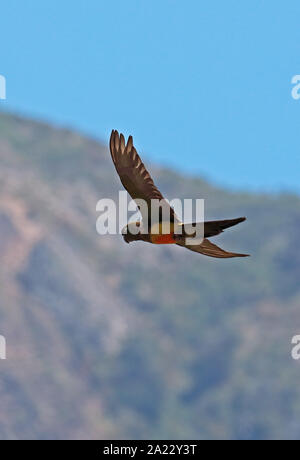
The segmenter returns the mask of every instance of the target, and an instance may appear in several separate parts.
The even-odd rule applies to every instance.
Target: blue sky
[[[249,0],[245,1],[222,0],[211,2],[195,0],[113,0],[109,2],[100,0],[11,0],[1,3],[0,54],[0,73],[7,78],[7,101],[0,101],[0,109],[11,110],[71,127],[107,140],[112,128],[133,134],[137,146],[147,159],[189,173],[202,175],[228,187],[267,190],[300,190],[300,101],[291,97],[291,78],[300,72],[300,1]]]

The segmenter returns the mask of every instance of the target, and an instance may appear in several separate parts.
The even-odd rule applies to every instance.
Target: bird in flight
[[[221,258],[246,257],[249,254],[244,254],[228,252],[213,244],[208,238],[213,237],[221,233],[226,229],[245,221],[245,217],[224,220],[212,221],[206,221],[202,223],[203,227],[203,237],[200,244],[190,244],[191,240],[185,232],[184,228],[185,226],[176,215],[174,210],[167,202],[161,193],[155,185],[149,173],[145,167],[133,144],[133,139],[130,135],[126,143],[123,133],[119,135],[118,131],[113,130],[110,139],[110,148],[111,156],[117,172],[124,187],[132,198],[137,204],[142,216],[142,221],[127,224],[122,231],[123,239],[128,243],[135,241],[142,241],[154,244],[176,244],[190,250],[210,257]],[[153,224],[153,220],[151,220],[151,202],[154,200],[159,200],[169,212],[168,233],[162,232],[162,213],[160,213],[158,222]],[[146,205],[146,212],[144,207],[139,206],[141,199]],[[181,232],[175,231],[181,226]],[[133,232],[133,227],[139,230]]]

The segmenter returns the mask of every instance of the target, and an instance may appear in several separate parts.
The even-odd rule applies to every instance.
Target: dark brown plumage
[[[178,238],[174,233],[174,229],[176,225],[182,225],[179,220],[174,211],[169,205],[155,185],[150,175],[137,152],[133,144],[132,136],[130,135],[126,144],[123,134],[119,135],[118,131],[113,130],[110,139],[110,150],[113,162],[117,172],[124,187],[136,202],[142,214],[142,221],[139,226],[147,226],[147,233],[130,234],[130,225],[126,226],[127,233],[123,235],[125,241],[128,242],[140,240],[152,243],[160,244],[173,243],[191,250],[211,257],[221,258],[244,257],[248,254],[242,254],[227,252],[210,242],[207,238],[215,236],[219,234],[228,228],[246,220],[246,217],[216,221],[209,221],[204,223],[204,238],[201,244],[193,245],[186,244],[185,237]],[[158,235],[151,231],[151,199],[162,200],[163,205],[168,211],[170,215],[171,231],[168,235],[162,234]],[[146,202],[148,210],[147,216],[143,214],[143,209],[139,207],[139,202],[140,198]]]

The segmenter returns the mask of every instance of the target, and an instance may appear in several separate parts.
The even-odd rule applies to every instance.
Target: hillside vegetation
[[[96,203],[101,198],[116,198],[121,187],[106,146],[73,132],[7,114],[0,114],[0,333],[7,339],[7,361],[0,361],[0,439],[168,438],[243,439],[300,438],[300,366],[291,357],[291,337],[300,333],[300,251],[299,247],[300,201],[299,196],[234,193],[217,187],[199,178],[185,177],[171,170],[151,168],[157,184],[167,197],[205,198],[206,218],[229,218],[246,215],[249,220],[214,240],[227,250],[251,253],[251,258],[226,260],[210,259],[178,247],[158,247],[140,243],[124,244],[121,236],[99,236],[96,232]]]

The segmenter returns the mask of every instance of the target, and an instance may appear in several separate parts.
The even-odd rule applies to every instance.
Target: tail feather
[[[177,243],[177,244],[190,250],[194,252],[200,253],[207,256],[218,258],[246,257],[250,255],[230,252],[224,250],[211,242],[207,237],[215,236],[221,233],[226,229],[230,227],[234,226],[246,220],[245,216],[240,218],[230,219],[225,220],[213,221],[204,222],[204,237],[203,241],[199,244],[191,245],[185,244],[185,239],[183,239]]]
[[[236,253],[226,251],[222,249],[205,238],[202,243],[199,245],[186,245],[183,243],[177,243],[177,244],[190,250],[208,256],[216,258],[227,258],[242,257],[246,257],[250,255],[246,254]]]

